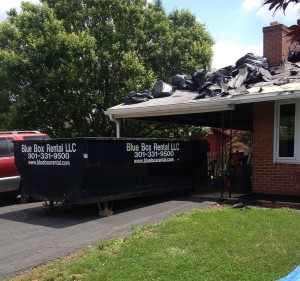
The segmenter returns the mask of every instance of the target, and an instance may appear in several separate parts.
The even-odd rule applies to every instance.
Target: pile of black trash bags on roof
[[[171,95],[174,93],[175,89],[173,86],[160,80],[154,84],[154,85],[152,89],[148,89],[137,92],[132,91],[126,94],[126,96],[124,100],[124,104],[131,104],[143,102],[147,101],[154,98],[166,97]]]
[[[252,84],[263,81],[270,81],[272,75],[269,71],[269,65],[267,59],[263,57],[255,55],[252,53],[248,53],[239,59],[234,66],[228,66],[212,72],[209,72],[206,68],[190,74],[178,74],[173,77],[170,84],[160,81],[156,82],[152,89],[144,90],[140,92],[133,92],[127,93],[124,102],[126,104],[131,104],[143,102],[150,100],[150,99],[164,97],[172,95],[176,89],[190,91],[198,91],[199,95],[195,98],[199,99],[220,96],[222,97],[231,94],[243,93]]]

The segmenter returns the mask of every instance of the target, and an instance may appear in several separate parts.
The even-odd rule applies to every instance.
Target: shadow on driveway
[[[98,214],[99,210],[96,204],[76,205],[70,206],[59,203],[52,209],[45,208],[42,202],[34,202],[36,203],[21,204],[17,204],[13,206],[7,206],[0,208],[0,219],[47,227],[56,228],[64,228],[96,220],[100,220],[102,219]],[[189,196],[171,195],[163,195],[157,196],[151,196],[138,198],[126,199],[114,202],[114,215],[115,215],[162,203],[174,200],[179,201],[186,201],[202,203],[207,199],[205,198]]]

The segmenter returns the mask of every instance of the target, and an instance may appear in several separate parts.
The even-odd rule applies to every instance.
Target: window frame
[[[298,99],[296,100],[295,99],[291,100],[279,101],[275,102],[274,119],[274,137],[273,158],[273,162],[276,163],[289,163],[293,164],[296,163],[300,163],[300,152],[299,148],[300,140],[300,110],[299,112],[300,106],[300,100]],[[280,107],[283,105],[287,105],[290,104],[295,104],[295,111],[294,144],[294,156],[292,157],[280,157],[279,154],[279,136],[280,114]]]

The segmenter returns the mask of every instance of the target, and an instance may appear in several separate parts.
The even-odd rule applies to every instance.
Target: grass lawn
[[[153,280],[172,281],[211,280],[226,281],[258,280],[260,281],[277,280],[292,271],[296,266],[300,265],[300,212],[288,209],[265,209],[259,208],[241,209],[233,209],[226,207],[211,207],[213,208],[195,210],[189,213],[182,213],[170,218],[166,221],[140,228],[136,227],[131,235],[124,238],[111,241],[101,241],[95,249],[86,250],[66,258],[53,262],[11,279],[21,281],[38,280],[57,281],[64,280],[115,281]]]

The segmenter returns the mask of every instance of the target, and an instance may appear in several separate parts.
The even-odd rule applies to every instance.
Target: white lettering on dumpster
[[[35,144],[34,143],[33,150],[35,153],[38,152],[44,152],[44,147],[43,146],[39,146]]]
[[[176,156],[176,152],[180,151],[180,143],[174,142],[160,142],[146,143],[142,142],[140,143],[136,143],[126,142],[126,152],[133,152],[134,163],[146,163],[169,162],[173,162],[177,160]]]
[[[58,145],[60,144],[53,145],[47,144],[46,147],[46,151],[51,153],[54,152],[63,152],[63,146],[62,144]]]
[[[27,144],[22,144],[21,149],[22,153],[27,152],[32,152],[32,147],[30,146],[25,145]]]
[[[135,145],[131,143],[126,143],[126,151],[128,152],[135,151],[139,151],[139,145]]]
[[[47,143],[38,143],[34,144],[22,144],[21,147],[22,154],[28,156],[24,158],[27,159],[27,165],[51,165],[68,166],[71,164],[70,159],[72,155],[77,151],[76,143],[61,143],[57,144]]]

